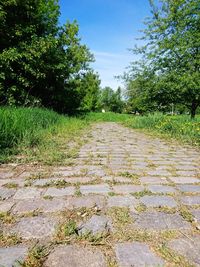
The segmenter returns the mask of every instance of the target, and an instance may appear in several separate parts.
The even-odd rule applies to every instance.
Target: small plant
[[[41,187],[55,187],[59,188],[66,187],[68,185],[70,185],[63,179],[61,180],[52,180],[48,182],[43,186]]]
[[[148,195],[152,195],[154,194],[150,191],[146,189],[145,189],[142,191],[133,193],[131,194],[137,198],[144,197],[142,196]]]
[[[37,246],[33,248],[29,251],[26,261],[25,259],[25,262],[21,263],[20,264],[21,267],[42,267],[45,260],[49,253],[49,249],[47,247],[43,246]]]
[[[136,184],[140,184],[139,176],[137,174],[131,173],[127,171],[128,172],[123,172],[119,173],[119,175],[125,177],[130,178],[133,183]]]
[[[191,223],[194,221],[193,215],[191,214],[187,208],[188,207],[182,206],[181,207],[179,210],[181,216],[187,221]]]
[[[0,231],[0,247],[9,246],[15,245],[21,243],[22,240],[21,239],[17,234],[6,234],[2,232],[4,231]]]
[[[116,195],[116,193],[112,192],[108,192],[108,195],[111,196],[111,197]]]
[[[136,211],[140,213],[141,212],[143,212],[147,210],[147,207],[143,204],[138,204],[135,208]]]
[[[173,214],[177,212],[177,209],[175,208],[170,207],[166,206],[161,206],[163,207],[156,207],[155,209],[160,212],[164,212],[169,214]]]
[[[76,239],[77,235],[78,234],[76,221],[72,219],[71,218],[68,222],[61,224],[58,228],[58,230],[56,234],[56,240],[58,243],[61,242],[70,242],[70,240],[75,239]]]
[[[80,235],[81,236],[77,236],[77,240],[82,241],[83,241],[83,240],[88,242],[93,245],[103,245],[105,244],[105,240],[109,235],[109,233],[103,233],[93,234],[89,231],[85,233]]]
[[[11,182],[9,183],[3,185],[3,186],[10,189],[15,188],[19,187],[18,186],[18,184]]]
[[[69,236],[73,235],[77,233],[77,226],[75,221],[73,220],[70,221],[66,224],[63,226],[63,231],[65,236]]]
[[[74,194],[74,195],[78,197],[82,196],[82,194],[80,190],[80,188],[77,188]]]
[[[115,207],[111,208],[108,212],[108,213],[111,217],[113,222],[118,226],[119,226],[131,223],[131,217],[130,219],[129,209],[124,207],[123,208],[119,207]]]
[[[52,197],[53,196],[47,195],[42,197],[46,200],[52,200],[54,198]]]
[[[194,265],[189,264],[189,262],[184,259],[184,257],[178,255],[173,251],[169,248],[167,246],[164,242],[160,244],[155,248],[160,254],[161,254],[163,258],[170,262],[172,265],[173,266],[178,266],[191,267]]]
[[[0,221],[1,221],[6,224],[11,224],[15,222],[15,217],[8,212],[1,212],[0,215]]]

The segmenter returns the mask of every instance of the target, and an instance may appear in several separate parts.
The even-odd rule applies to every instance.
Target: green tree
[[[146,22],[146,28],[144,31],[144,39],[147,44],[139,48],[136,47],[133,51],[142,56],[142,61],[145,62],[145,70],[149,68],[150,74],[154,72],[154,77],[147,90],[143,88],[144,94],[148,93],[150,95],[149,99],[157,102],[158,106],[163,106],[168,105],[171,103],[182,103],[190,109],[191,117],[194,117],[197,109],[200,104],[200,80],[199,76],[200,62],[200,52],[199,48],[200,38],[200,23],[199,0],[161,0],[157,6],[153,0],[151,2],[150,0],[152,15]],[[136,74],[134,68],[131,70]],[[138,65],[136,61],[134,65]]]
[[[121,95],[121,88],[119,87],[116,92],[111,88],[110,87],[106,87],[101,90],[101,91],[99,99],[99,107],[105,109],[106,111],[110,111],[118,113],[121,113],[123,108],[123,103]]]
[[[58,26],[59,10],[58,0],[0,0],[0,22],[1,20],[0,33],[1,42],[0,51],[0,103],[6,105],[31,105],[39,103],[46,107],[52,108],[56,111],[71,114],[78,111],[88,88],[82,86],[83,81],[87,73],[91,73],[90,63],[94,60],[92,55],[86,46],[81,44],[79,36],[79,27],[76,21],[72,23],[69,22],[62,26]]]
[[[83,94],[82,101],[80,106],[80,110],[85,112],[90,111],[94,111],[98,109],[98,102],[100,91],[100,80],[98,74],[97,74],[92,71],[88,71],[84,76],[82,80],[81,87],[81,91]]]

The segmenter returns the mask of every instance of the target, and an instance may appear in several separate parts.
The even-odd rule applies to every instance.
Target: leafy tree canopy
[[[93,56],[85,45],[82,44],[79,36],[79,27],[76,21],[72,23],[68,22],[63,26],[59,26],[58,21],[60,14],[58,0],[0,0],[0,37],[1,41],[0,50],[0,103],[3,105],[30,105],[39,104],[53,109],[59,112],[71,114],[77,112],[83,104],[87,94],[91,96],[91,92],[89,86],[94,86],[96,91],[99,84],[95,78],[88,83],[88,87],[83,86],[83,82],[88,76],[94,75],[90,67],[90,63],[94,60]],[[95,108],[90,105],[91,109]]]
[[[190,109],[191,115],[193,118],[197,109],[200,104],[200,78],[199,74],[200,66],[200,51],[199,47],[200,41],[200,8],[198,0],[162,0],[157,4],[152,0],[150,2],[152,16],[145,21],[146,27],[144,31],[143,39],[146,44],[142,47],[136,47],[133,50],[134,53],[141,55],[141,61],[131,63],[130,73],[125,78],[127,86],[128,95],[133,95],[139,92],[138,97],[140,101],[145,100],[146,103],[157,103],[157,109],[168,106],[172,103],[183,104]]]

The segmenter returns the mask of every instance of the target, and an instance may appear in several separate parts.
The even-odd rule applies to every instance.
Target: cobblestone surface
[[[83,140],[88,139],[80,149],[77,158],[73,160],[73,166],[61,166],[55,167],[34,165],[10,164],[0,166],[0,266],[11,267],[18,258],[24,260],[32,247],[45,246],[49,251],[45,255],[43,266],[50,267],[58,266],[83,267],[90,267],[173,266],[199,266],[200,241],[200,152],[194,148],[178,144],[174,142],[168,142],[125,127],[115,123],[97,123]],[[172,253],[167,253],[163,247],[163,243]]]
[[[0,266],[5,267],[20,267],[20,264],[17,262],[23,261],[27,255],[28,253],[28,248],[24,247],[17,247],[13,246],[15,247],[4,248],[0,248]]]

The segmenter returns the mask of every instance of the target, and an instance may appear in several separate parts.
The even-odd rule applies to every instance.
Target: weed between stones
[[[36,246],[32,248],[29,251],[28,255],[26,259],[23,263],[20,263],[20,266],[23,267],[42,267],[44,262],[50,251],[50,248],[49,248],[45,246]]]
[[[0,233],[0,247],[5,247],[9,246],[16,245],[22,242],[21,236],[20,238],[17,234],[5,234],[2,230]]]
[[[8,212],[0,212],[0,221],[1,221],[5,224],[10,224],[14,223],[16,219],[15,218],[15,217]]]

